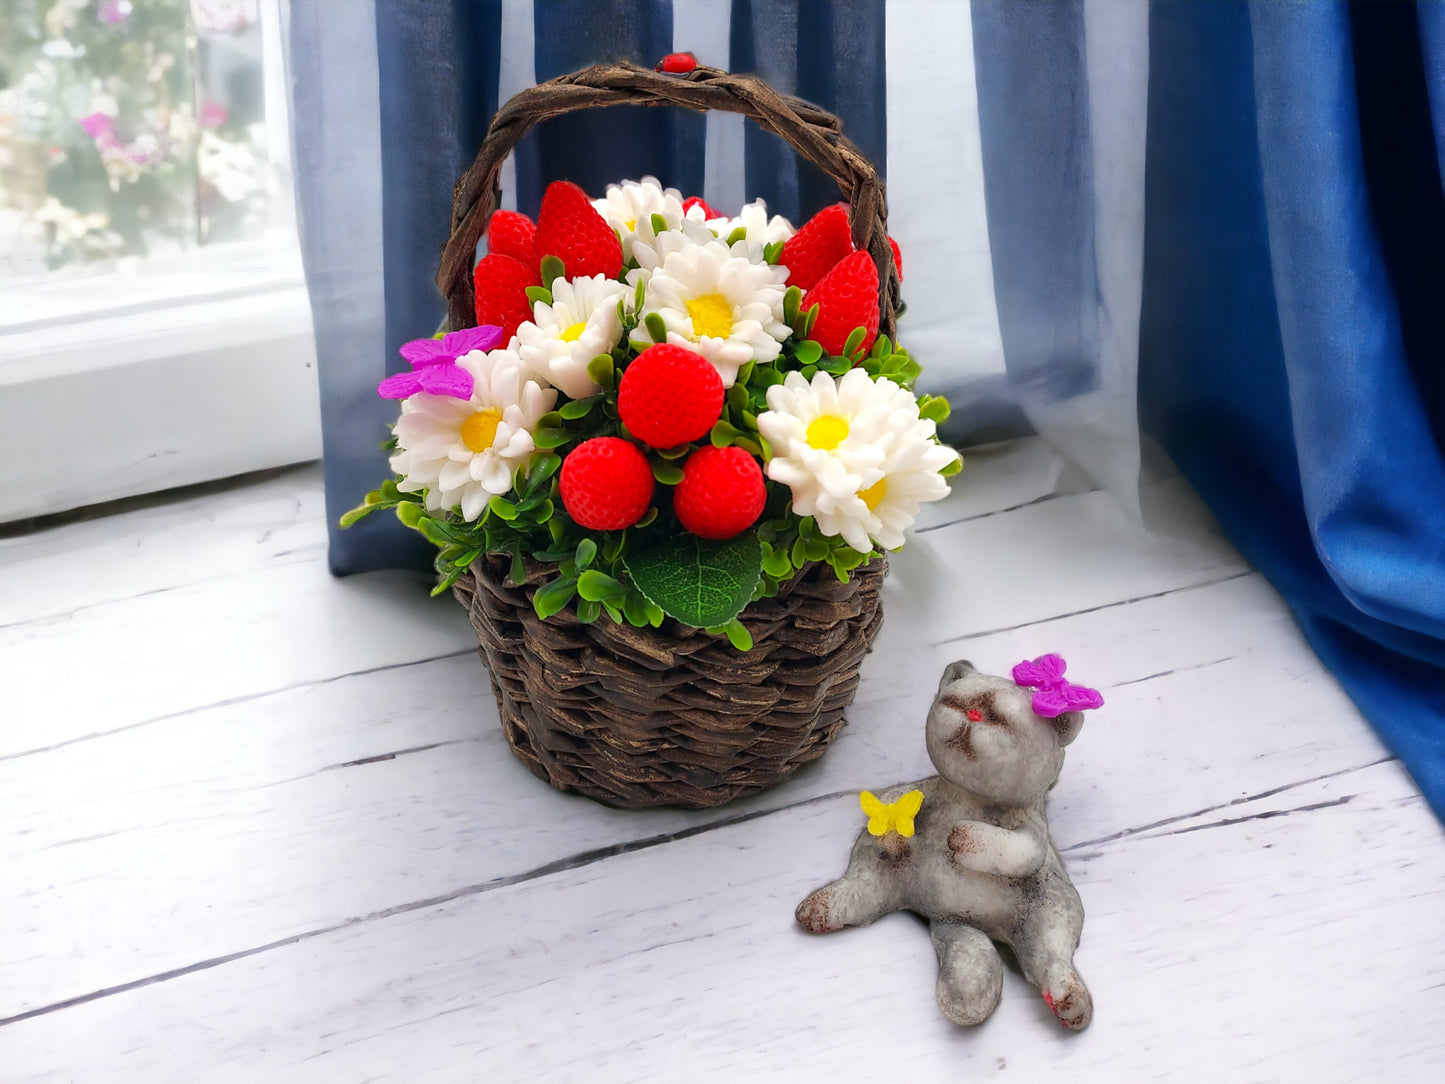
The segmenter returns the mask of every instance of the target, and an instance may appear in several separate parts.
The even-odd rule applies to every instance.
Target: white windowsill
[[[131,279],[113,276],[4,285],[0,316],[0,421],[16,466],[0,493],[0,522],[23,519],[124,497],[316,458],[321,448],[315,356],[308,299],[295,249],[259,244],[199,252]]]

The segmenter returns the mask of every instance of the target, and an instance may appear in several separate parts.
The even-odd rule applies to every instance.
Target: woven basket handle
[[[841,134],[839,118],[799,98],[778,94],[759,78],[700,66],[685,75],[661,73],[625,61],[595,66],[541,83],[517,94],[496,112],[477,158],[455,185],[451,235],[443,249],[436,282],[449,304],[450,326],[453,330],[475,326],[472,269],[476,247],[501,199],[499,177],[503,162],[521,138],[539,121],[582,109],[622,104],[675,105],[702,112],[715,109],[750,116],[760,127],[784,138],[798,154],[834,178],[849,205],[853,246],[869,251],[880,272],[880,331],[892,337],[901,293],[887,235],[885,191],[875,168],[850,140]]]

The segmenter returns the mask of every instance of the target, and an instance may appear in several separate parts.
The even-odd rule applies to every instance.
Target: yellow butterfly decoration
[[[923,800],[923,792],[915,789],[904,794],[892,803],[885,804],[869,791],[860,792],[860,803],[868,817],[867,830],[872,836],[883,836],[891,830],[906,838],[914,834],[914,818],[920,810]]]

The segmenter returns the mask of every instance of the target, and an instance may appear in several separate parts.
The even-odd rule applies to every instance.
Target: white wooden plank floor
[[[1405,774],[1305,646],[1280,599],[1236,554],[1179,479],[1150,486],[1151,534],[1129,525],[1104,493],[1082,488],[1039,442],[1027,441],[972,456],[950,499],[930,508],[886,584],[887,619],[844,733],[823,759],[767,793],[712,812],[610,810],[542,786],[506,750],[468,625],[455,603],[427,598],[425,577],[389,573],[337,581],[326,574],[319,470],[305,467],[252,485],[0,541],[0,1078],[8,1080],[745,1080],[1035,1078],[1059,1068],[1075,1080],[1445,1080],[1445,836]],[[819,939],[792,926],[796,901],[841,871],[860,820],[857,791],[929,774],[921,721],[942,665],[961,656],[995,672],[1051,649],[1107,698],[1074,745],[1050,806],[1053,831],[1089,912],[1078,960],[1097,1004],[1091,1029],[1066,1035],[1016,972],[993,1019],[969,1032],[948,1024],[933,1005],[933,955],[926,928],[906,914]]]

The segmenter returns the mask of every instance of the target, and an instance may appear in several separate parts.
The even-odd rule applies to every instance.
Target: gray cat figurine
[[[1044,798],[1060,776],[1065,747],[1079,734],[1085,709],[1102,706],[1098,692],[1064,681],[1064,660],[1048,655],[1015,667],[1012,680],[980,673],[966,660],[947,666],[926,723],[926,746],[939,775],[861,797],[870,822],[856,842],[845,875],[810,894],[796,910],[801,927],[816,934],[869,924],[894,910],[908,909],[928,918],[939,963],[936,997],[943,1014],[960,1025],[979,1024],[993,1012],[1001,997],[1003,965],[993,941],[1010,945],[1024,974],[1066,1028],[1084,1029],[1092,1017],[1092,998],[1073,962],[1083,923],[1083,906],[1049,837]]]

